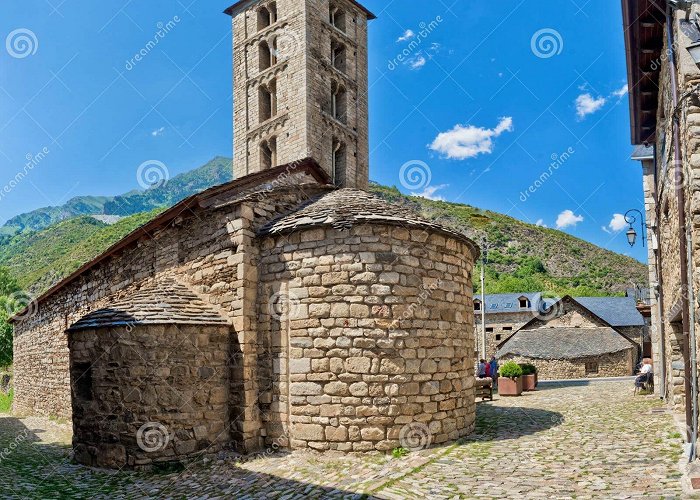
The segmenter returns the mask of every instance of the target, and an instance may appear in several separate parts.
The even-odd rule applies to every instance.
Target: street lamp
[[[637,221],[637,217],[633,213],[639,214],[639,218],[641,219],[642,235],[643,237],[642,242],[642,246],[645,247],[646,231],[646,226],[643,214],[639,210],[635,209],[631,209],[625,213],[624,218],[625,222],[629,224],[629,228],[626,234],[628,242],[632,248],[636,244],[637,234],[633,226]]]

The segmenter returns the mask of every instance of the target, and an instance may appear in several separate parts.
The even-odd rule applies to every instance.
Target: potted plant
[[[535,366],[529,363],[520,364],[523,374],[522,378],[523,380],[523,391],[535,391],[537,384],[537,370]]]
[[[523,382],[522,378],[523,370],[515,361],[508,361],[501,366],[499,371],[498,388],[498,392],[500,396],[521,396],[523,389]]]

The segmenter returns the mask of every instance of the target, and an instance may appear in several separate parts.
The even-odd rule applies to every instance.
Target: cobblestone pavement
[[[477,431],[460,443],[419,451],[397,459],[377,455],[351,456],[305,452],[270,455],[242,462],[233,455],[195,462],[182,471],[145,474],[99,471],[69,463],[70,426],[45,419],[0,417],[0,498],[347,498],[639,498],[680,498],[682,494],[678,465],[683,444],[670,415],[654,396],[633,396],[630,380],[620,381],[542,385],[539,391],[519,398],[504,398],[478,405]]]

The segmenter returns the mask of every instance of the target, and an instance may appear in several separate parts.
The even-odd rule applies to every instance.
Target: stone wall
[[[267,341],[267,356],[261,356],[261,374],[268,373],[270,393],[262,413],[268,421],[268,441],[289,442],[292,448],[336,449],[345,451],[388,450],[400,446],[399,435],[408,424],[423,425],[435,444],[462,437],[473,429],[475,415],[473,354],[474,348],[472,290],[473,254],[468,244],[433,233],[381,225],[363,225],[344,231],[328,228],[311,229],[264,240],[261,248],[260,313],[259,332]],[[265,297],[273,297],[282,303],[265,302]]]
[[[306,190],[281,188],[271,192],[262,192],[248,202],[229,205],[225,198],[216,200],[222,208],[187,210],[165,227],[150,230],[131,244],[98,264],[38,304],[25,319],[14,324],[14,340],[15,394],[13,410],[16,415],[31,414],[52,415],[67,419],[71,418],[69,358],[66,329],[89,312],[109,306],[110,302],[123,297],[131,287],[146,279],[167,276],[187,285],[231,321],[241,353],[233,359],[234,375],[231,390],[233,438],[245,449],[255,449],[260,443],[261,425],[256,407],[258,400],[257,377],[257,334],[255,322],[255,290],[257,279],[255,234],[252,228],[254,219],[260,223],[288,210],[314,191],[314,187]]]
[[[519,329],[535,317],[537,311],[522,311],[524,312],[502,313],[498,313],[486,314],[486,335],[487,357],[494,355],[498,349],[497,346],[506,340]],[[481,314],[475,314],[475,329],[478,339],[481,332]]]
[[[73,442],[76,461],[89,466],[120,468],[125,466],[137,468],[158,462],[191,457],[202,451],[215,452],[230,441],[228,424],[229,384],[229,357],[234,348],[228,327],[223,326],[149,325],[69,332],[70,366],[73,408]]]
[[[530,363],[537,367],[539,380],[550,380],[629,376],[633,374],[635,359],[634,349],[629,349],[618,353],[608,354],[600,356],[565,360],[547,360],[508,355],[498,360],[502,364],[509,359],[519,363]],[[586,363],[596,363],[598,367],[597,373],[586,373]]]

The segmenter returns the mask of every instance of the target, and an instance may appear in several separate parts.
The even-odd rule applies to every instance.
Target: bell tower
[[[354,0],[241,0],[226,10],[233,20],[234,142],[234,174],[236,178],[309,157],[315,159],[339,187],[367,188],[369,178],[368,95],[368,22],[374,15]]]

